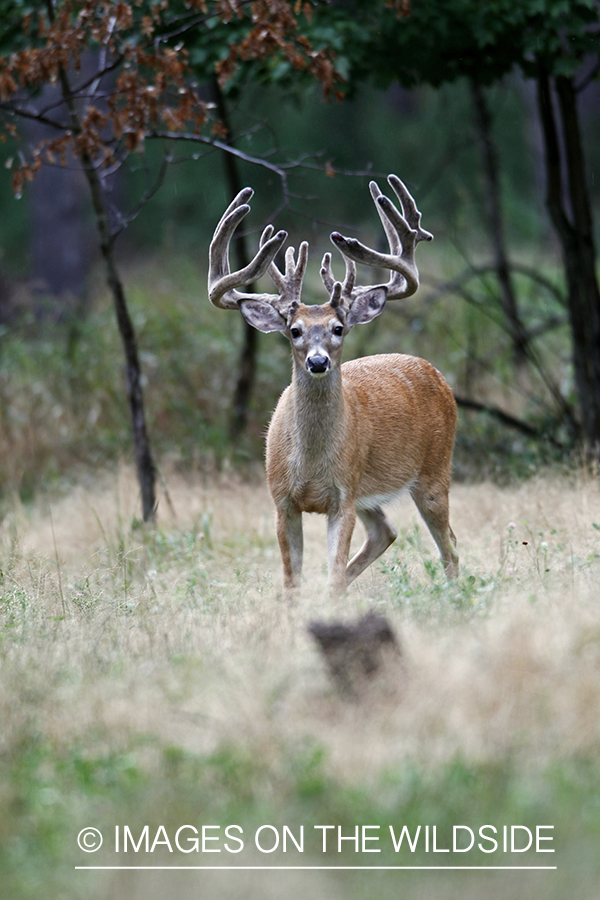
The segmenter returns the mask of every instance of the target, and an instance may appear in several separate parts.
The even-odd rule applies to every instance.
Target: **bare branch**
[[[517,263],[511,263],[511,267],[514,271],[524,275],[536,282],[546,289],[549,293],[553,295],[564,308],[567,303],[567,299],[561,290],[537,270],[531,267]]]
[[[33,112],[26,108],[16,106],[10,102],[0,101],[0,109],[4,110],[10,114],[18,116],[26,119],[35,121],[61,131],[65,131],[65,125],[47,117],[36,111]]]
[[[199,25],[216,18],[220,18],[219,12],[215,12],[198,15],[195,13],[190,13],[173,19],[166,27],[170,27],[176,23],[181,22],[189,17],[192,20],[182,25],[174,28],[170,31],[166,31],[160,35],[156,35],[153,40],[154,45],[167,42],[189,32]],[[256,0],[239,0],[238,5],[239,7],[251,5]]]
[[[546,440],[553,446],[558,449],[565,450],[564,445],[550,435],[540,431],[522,420],[515,417],[496,406],[482,403],[478,401],[460,396],[455,393],[454,396],[457,405],[463,408],[486,413],[494,417],[503,424],[515,429],[528,436],[537,440]]]
[[[553,316],[531,328],[527,332],[529,340],[534,340],[555,329],[560,328],[568,324],[568,316],[565,315],[561,316]]]
[[[284,195],[287,204],[289,197],[289,193],[286,173],[283,168],[261,157],[256,157],[217,139],[187,132],[169,132],[153,131],[146,136],[150,139],[165,139],[184,142],[199,143],[211,146],[224,152],[229,153],[248,163],[270,170],[280,178]]]
[[[97,92],[97,88],[102,78],[116,69],[123,63],[124,55],[119,55],[110,64],[102,66],[90,77],[79,85],[71,87],[71,96],[75,99],[104,99],[113,96],[114,92],[108,91],[100,95]],[[65,105],[65,99],[61,95],[60,99],[48,104],[39,111],[42,116],[54,109]],[[96,84],[96,85],[89,94],[83,93],[89,86]]]
[[[120,233],[134,221],[148,203],[163,185],[169,164],[173,161],[169,153],[165,153],[161,162],[158,174],[152,184],[148,184],[138,203],[127,213],[118,213],[119,227],[111,230],[111,237],[113,241],[117,238]]]
[[[427,295],[424,302],[432,302],[445,295],[454,293],[461,294],[463,286],[474,278],[480,278],[486,275],[495,274],[496,268],[491,264],[476,266],[470,266],[455,278],[447,282],[436,285],[434,290]],[[559,288],[537,270],[531,267],[518,263],[511,263],[510,266],[512,270],[536,282],[553,296],[562,306],[566,305],[565,297]]]
[[[544,364],[538,350],[529,342],[534,338],[561,324],[560,320],[553,319],[541,325],[535,330],[527,331],[527,344],[525,350],[525,357],[537,372],[564,418],[568,421],[573,433],[577,433],[578,426],[574,416],[572,408],[561,392],[560,388]],[[483,266],[470,268],[455,279],[441,286],[425,298],[425,302],[432,302],[447,294],[456,294],[475,306],[500,328],[506,330],[504,319],[496,318],[485,305],[476,299],[464,286],[467,281],[474,277],[478,277],[496,271],[494,266]],[[531,274],[527,267],[521,267],[524,274]],[[550,283],[543,285],[550,290]]]

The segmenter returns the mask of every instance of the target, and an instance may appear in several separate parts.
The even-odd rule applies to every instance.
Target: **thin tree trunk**
[[[135,330],[127,306],[125,294],[114,256],[114,240],[111,233],[108,211],[104,199],[101,181],[92,160],[87,153],[82,152],[81,160],[90,190],[102,255],[105,263],[107,282],[112,295],[120,334],[125,352],[126,364],[126,385],[138,479],[141,495],[143,521],[154,522],[156,510],[156,495],[155,490],[156,472],[151,452],[146,425],[139,358]],[[76,137],[81,132],[81,125],[66,72],[61,68],[59,72],[62,94],[70,115],[71,126]]]
[[[526,361],[528,337],[520,317],[506,249],[499,178],[499,165],[492,134],[491,117],[483,88],[475,80],[471,83],[475,114],[475,118],[483,155],[483,166],[486,183],[486,202],[490,233],[495,262],[495,269],[501,293],[501,303],[513,344],[515,361],[520,364]]]
[[[587,444],[596,456],[600,459],[600,290],[596,269],[596,253],[592,213],[585,173],[585,164],[576,95],[571,78],[560,76],[555,79],[561,117],[573,228],[573,246],[569,245],[569,294],[573,296],[570,302],[577,310],[577,321],[582,320],[581,336],[583,340],[577,353],[581,383],[585,385],[581,399],[583,428]]]
[[[136,462],[136,466],[141,495],[143,521],[154,522],[156,513],[156,471],[151,452],[146,423],[143,394],[141,383],[141,371],[135,331],[127,306],[125,294],[115,261],[113,243],[101,238],[101,248],[106,267],[107,281],[112,293],[119,331],[124,347],[126,362],[126,384]],[[92,193],[96,192],[90,181]],[[98,223],[98,211],[96,217]]]
[[[546,205],[561,244],[568,292],[568,309],[573,345],[573,365],[581,419],[582,436],[590,453],[600,459],[600,292],[595,267],[596,258],[593,234],[592,214],[585,178],[585,168],[575,93],[571,79],[564,76],[556,77],[555,82],[560,112],[562,142],[564,149],[570,216],[564,208],[561,150],[554,111],[550,78],[543,71],[538,77],[538,103],[543,130],[546,156],[547,184]]]
[[[243,319],[243,342],[237,369],[237,380],[232,402],[232,410],[229,425],[229,432],[232,439],[236,439],[246,431],[249,414],[249,408],[256,377],[256,360],[258,348],[258,332]],[[230,153],[224,153],[225,174],[232,200],[242,188],[237,158]],[[214,84],[214,94],[219,116],[227,131],[227,143],[231,142],[232,138],[226,101],[216,78]],[[239,234],[234,237],[234,250],[236,258],[236,268],[243,269],[251,262],[244,234]],[[254,291],[254,285],[250,284],[246,289],[250,293]]]

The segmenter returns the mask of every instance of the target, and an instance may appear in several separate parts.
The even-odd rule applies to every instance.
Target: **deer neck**
[[[293,423],[296,443],[306,461],[318,461],[329,455],[343,437],[343,422],[344,402],[340,366],[334,366],[326,375],[319,377],[309,374],[303,366],[294,360],[292,381]]]

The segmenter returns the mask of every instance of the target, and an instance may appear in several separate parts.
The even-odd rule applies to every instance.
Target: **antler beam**
[[[231,273],[229,262],[229,248],[232,237],[237,226],[251,209],[247,202],[253,195],[253,190],[247,186],[238,194],[227,209],[218,224],[210,245],[209,258],[208,293],[212,304],[223,309],[239,309],[239,303],[243,300],[261,300],[275,304],[281,299],[280,295],[247,293],[239,292],[237,288],[251,283],[259,278],[274,265],[273,259],[287,238],[287,232],[282,230],[273,236],[273,226],[268,225],[262,233],[258,252],[247,267]]]

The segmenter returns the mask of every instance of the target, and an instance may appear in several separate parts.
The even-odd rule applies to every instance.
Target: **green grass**
[[[10,832],[2,837],[3,896],[15,898],[46,896],[76,897],[103,896],[107,876],[73,871],[75,865],[236,865],[474,865],[481,866],[556,865],[558,870],[537,879],[528,873],[521,874],[521,895],[525,896],[527,879],[534,881],[532,896],[561,897],[567,889],[577,887],[577,896],[591,896],[600,873],[597,849],[600,838],[600,766],[582,759],[526,773],[511,761],[479,765],[456,759],[432,773],[414,764],[384,773],[369,787],[340,785],[326,773],[326,755],[319,746],[287,747],[277,763],[286,770],[285,778],[239,748],[231,747],[203,757],[168,747],[153,753],[153,765],[149,771],[144,743],[123,753],[91,756],[76,747],[64,755],[41,743],[23,747],[18,759],[2,767],[12,786],[8,802]],[[497,853],[425,853],[423,835],[414,854],[406,845],[395,854],[389,832],[390,824],[397,836],[405,825],[413,840],[419,827],[437,826],[437,848],[452,847],[452,826],[465,824],[476,833],[481,826],[495,824],[500,838]],[[526,826],[535,834],[536,825],[555,825],[541,833],[554,839],[540,846],[554,848],[555,854],[502,853],[502,828],[504,824]],[[437,872],[420,874],[419,883],[429,883],[430,896],[458,896],[458,890],[489,889],[501,896],[494,882],[508,877],[502,873],[451,873],[456,883],[440,891]],[[298,853],[290,842],[288,853],[259,854],[253,847],[256,830],[267,823],[282,833],[285,824],[299,841],[304,825],[304,853]],[[354,834],[356,825],[377,826],[366,833],[379,838],[380,855],[357,852],[349,841],[337,852],[337,829],[328,836],[329,853],[322,853],[322,832],[313,826],[334,823],[346,837]],[[192,825],[200,834],[203,825],[222,826],[207,833],[221,839],[207,846],[221,848],[221,855],[178,852],[174,835],[181,825]],[[147,824],[150,846],[163,825],[162,844],[151,851],[113,853],[115,827],[120,826],[121,849],[125,823],[137,843]],[[93,823],[105,835],[105,845],[99,853],[83,855],[74,841],[80,828]],[[378,896],[395,897],[401,885],[416,888],[415,874],[377,875]],[[224,829],[229,824],[240,825],[244,848],[240,854],[226,854]],[[349,896],[371,896],[364,876],[344,879]],[[272,845],[273,832],[263,835],[265,849]],[[195,833],[186,829],[180,846],[190,847],[184,840]],[[164,850],[165,832],[175,852]]]

